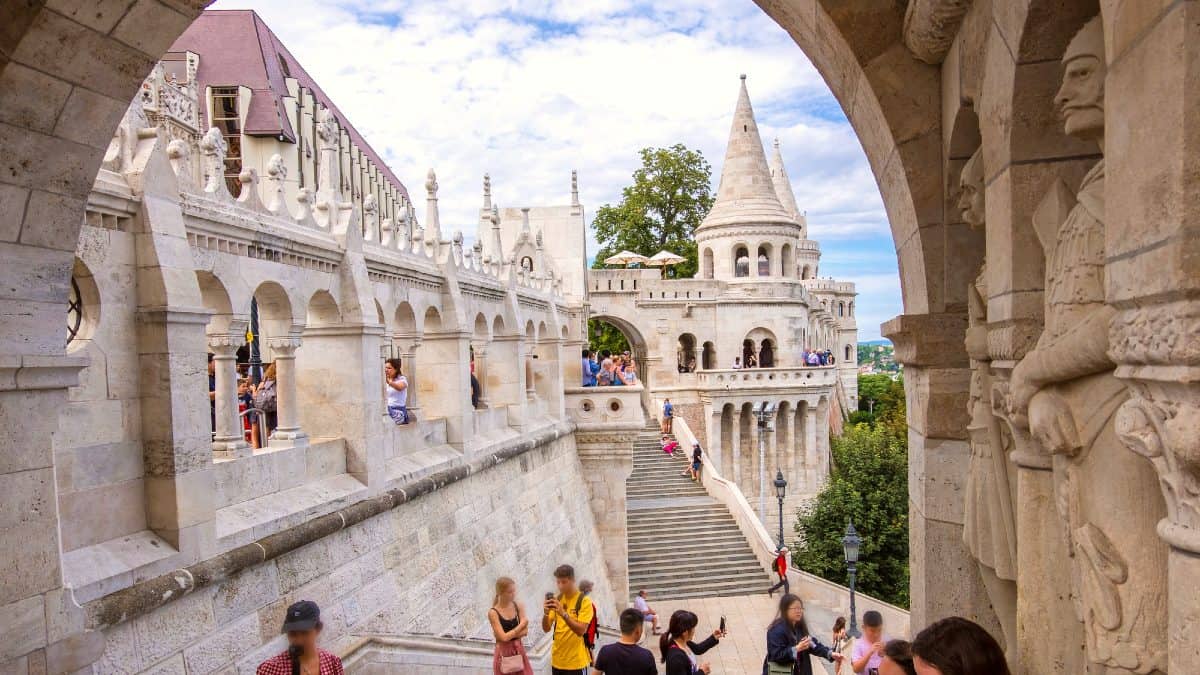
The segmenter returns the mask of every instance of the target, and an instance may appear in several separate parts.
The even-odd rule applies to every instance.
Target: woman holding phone
[[[831,649],[812,636],[805,621],[803,601],[797,596],[789,593],[781,597],[778,614],[767,630],[767,655],[764,661],[762,675],[812,675],[811,654],[839,664],[844,660],[842,654]]]

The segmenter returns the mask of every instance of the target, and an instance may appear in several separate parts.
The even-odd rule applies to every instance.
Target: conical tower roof
[[[799,219],[799,210],[782,157],[779,141],[777,137],[774,141],[773,153],[770,163],[770,171],[775,192],[783,208],[795,219]]]
[[[733,119],[719,186],[714,205],[697,231],[728,225],[749,224],[780,224],[797,226],[794,216],[780,203],[766,158],[743,75],[738,99]]]

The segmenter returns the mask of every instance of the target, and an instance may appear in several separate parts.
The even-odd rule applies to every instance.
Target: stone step
[[[739,576],[720,579],[707,578],[694,581],[669,581],[665,582],[632,576],[630,578],[630,589],[635,593],[643,588],[648,591],[652,601],[669,597],[679,597],[683,594],[696,593],[695,597],[701,597],[705,594],[714,595],[729,595],[728,591],[735,589],[744,590],[746,594],[763,593],[770,587],[769,578],[764,574],[753,577],[749,576]]]
[[[657,549],[634,552],[629,555],[629,564],[631,568],[636,565],[676,566],[680,565],[680,549],[674,549],[668,550]],[[748,549],[741,549],[734,547],[726,547],[720,550],[714,550],[710,545],[707,549],[703,548],[698,550],[705,552],[714,559],[730,564],[751,563],[758,567],[758,558]]]
[[[626,484],[627,488],[636,487],[664,487],[693,486],[703,490],[703,486],[687,477],[679,475],[679,472],[671,472],[660,476],[642,477],[628,480]]]
[[[645,587],[652,602],[671,600],[682,600],[686,599],[753,595],[765,593],[765,587],[761,584],[746,584],[717,587],[705,586],[692,589]],[[631,585],[631,589],[638,588]]]
[[[736,529],[722,530],[716,532],[699,530],[690,532],[648,532],[629,535],[628,547],[630,555],[644,552],[653,552],[661,550],[680,550],[686,548],[703,548],[707,546],[710,551],[718,546],[725,547],[736,547],[745,544],[744,537]]]
[[[708,495],[701,486],[690,486],[686,484],[679,485],[663,485],[627,486],[626,490],[627,498],[634,498],[641,496],[653,498],[666,495],[689,496],[703,497]]]
[[[655,586],[697,586],[715,582],[741,581],[751,583],[768,579],[759,567],[752,565],[723,565],[718,568],[690,569],[664,568],[645,568],[629,571],[631,582],[635,580],[640,584]]]
[[[649,515],[627,518],[628,528],[632,531],[643,531],[650,530],[659,531],[698,524],[702,524],[713,529],[719,528],[724,529],[730,526],[736,527],[736,522],[728,513],[722,514],[716,512],[708,514],[682,515],[668,514],[670,515],[653,516]]]
[[[740,570],[757,572],[760,568],[757,558],[751,553],[745,552],[743,553],[732,553],[708,554],[714,562],[719,564],[730,573]],[[679,565],[679,554],[673,556],[659,557],[637,556],[630,556],[629,567],[629,573],[647,574]]]

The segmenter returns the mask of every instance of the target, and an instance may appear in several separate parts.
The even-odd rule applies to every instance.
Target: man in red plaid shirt
[[[289,650],[263,662],[257,669],[257,675],[344,675],[342,663],[338,657],[317,647],[317,640],[322,628],[319,609],[316,603],[311,601],[299,601],[288,608],[281,631],[287,635]]]

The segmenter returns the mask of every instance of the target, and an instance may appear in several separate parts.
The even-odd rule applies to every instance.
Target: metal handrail
[[[258,413],[257,424],[259,427],[259,435],[260,447],[265,447],[268,440],[266,422],[266,411],[255,407],[252,407],[238,413],[239,420],[246,415],[252,413]],[[240,424],[238,426],[244,426]]]

